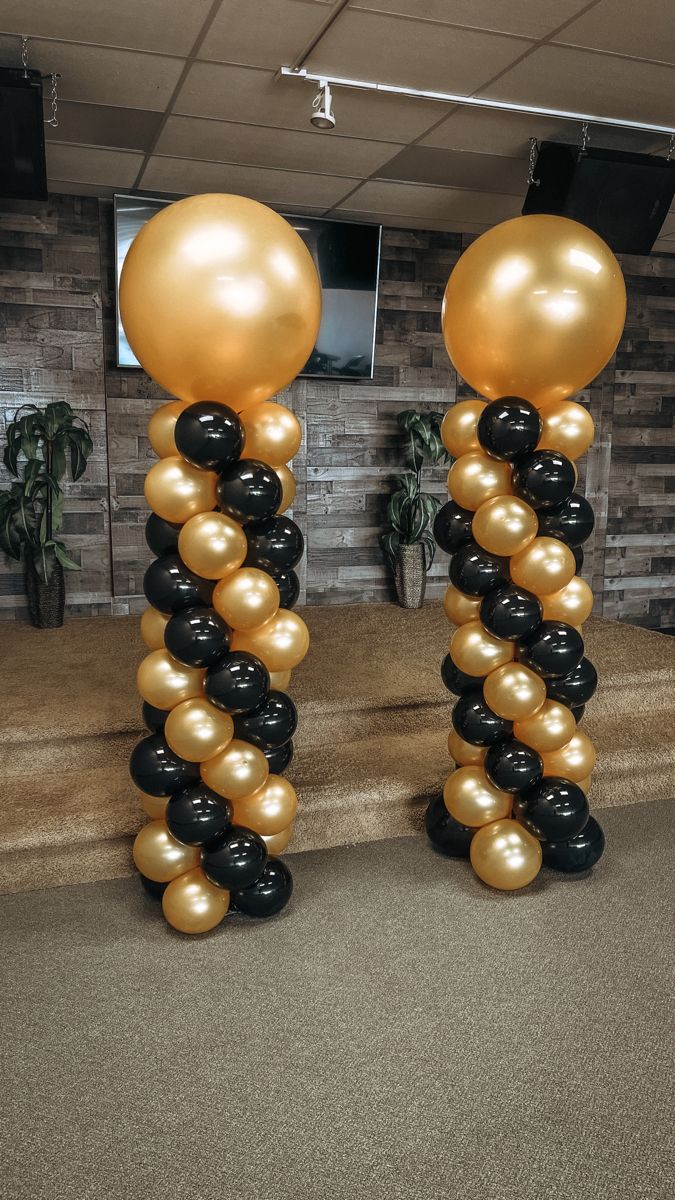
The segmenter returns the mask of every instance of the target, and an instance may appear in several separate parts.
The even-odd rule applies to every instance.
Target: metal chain
[[[586,150],[590,140],[589,133],[588,123],[584,122],[582,125],[581,138],[580,152],[583,154]]]
[[[28,77],[28,46],[29,38],[22,36],[21,39],[21,45],[22,65],[25,79]]]
[[[671,161],[675,152],[675,133],[670,135],[668,150],[666,157],[666,161]]]
[[[529,154],[528,173],[527,180],[528,186],[540,186],[540,180],[534,178],[534,172],[536,161],[538,146],[537,140],[534,136],[529,139]]]
[[[45,120],[45,124],[52,126],[53,128],[57,128],[59,124],[58,117],[58,104],[57,81],[61,76],[53,71],[50,75],[52,85],[50,99],[51,99],[52,115],[50,119]]]

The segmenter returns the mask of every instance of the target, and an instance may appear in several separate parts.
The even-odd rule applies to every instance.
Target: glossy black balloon
[[[491,554],[479,546],[475,541],[471,541],[457,551],[451,558],[449,568],[449,578],[456,588],[466,595],[474,597],[485,596],[495,588],[508,582],[508,559]]]
[[[292,738],[297,726],[297,710],[291,698],[284,692],[271,690],[263,704],[255,711],[234,717],[234,737],[248,741],[264,751],[281,747]]]
[[[135,745],[130,758],[129,768],[132,780],[140,790],[150,795],[161,797],[170,795],[199,778],[199,764],[186,761],[179,756],[169,747],[162,734],[156,733],[144,738]]]
[[[465,826],[455,820],[449,812],[441,796],[430,803],[425,813],[425,828],[428,838],[435,849],[446,856],[461,858],[468,858],[470,843],[476,830]]]
[[[177,449],[186,460],[196,466],[207,469],[218,470],[239,458],[244,444],[244,434],[241,422],[236,413],[226,405],[215,402],[199,402],[189,406],[180,414],[176,423],[174,434]]]
[[[207,668],[215,665],[227,654],[231,639],[231,630],[221,616],[212,608],[196,607],[174,614],[165,627],[164,638],[166,647],[171,655],[182,663],[199,668]]]
[[[272,517],[281,501],[282,489],[280,478],[272,468],[263,462],[253,459],[241,459],[226,467],[221,473],[217,486],[217,493],[219,506],[223,513],[242,524],[251,521],[258,522]]]
[[[544,449],[533,452],[518,463],[513,472],[513,492],[535,509],[547,509],[561,504],[572,492],[576,482],[576,472],[573,464],[566,456],[555,450]]]
[[[589,538],[594,528],[594,515],[590,504],[585,498],[577,493],[573,493],[562,503],[553,508],[539,514],[539,534],[556,538],[575,550]]]
[[[273,577],[279,589],[280,597],[280,607],[287,609],[292,609],[297,602],[300,592],[300,584],[298,576],[294,570],[290,570],[282,573],[274,573]]]
[[[263,751],[268,762],[270,773],[280,775],[286,770],[293,758],[294,749],[292,740],[288,740],[284,745]]]
[[[293,879],[290,869],[281,859],[270,857],[260,875],[251,886],[231,894],[230,900],[232,909],[252,918],[265,918],[273,916],[284,908],[290,899],[293,889]]]
[[[167,882],[158,882],[150,879],[139,872],[140,881],[145,891],[153,898],[160,901],[168,884]]]
[[[231,891],[237,891],[248,887],[261,875],[267,860],[267,849],[264,841],[257,833],[240,826],[232,826],[219,838],[205,847],[202,862],[202,868],[209,879],[216,884]]]
[[[546,681],[547,694],[549,698],[574,708],[584,705],[591,699],[595,692],[598,680],[597,671],[588,658],[584,657],[576,668],[567,675],[560,678],[553,678]]]
[[[232,816],[232,808],[228,801],[207,787],[203,781],[199,780],[172,795],[166,807],[165,818],[169,830],[175,838],[188,845],[202,845],[215,839],[225,832],[231,824]]]
[[[152,561],[145,573],[143,584],[144,593],[149,603],[159,611],[166,614],[178,612],[188,608],[210,605],[214,582],[206,580],[195,574],[188,569],[177,554],[167,554]]]
[[[258,708],[265,702],[269,688],[269,672],[259,658],[245,651],[236,650],[229,653],[218,664],[207,671],[205,682],[205,694],[218,707],[233,715],[250,712]]]
[[[542,843],[543,862],[547,867],[567,873],[577,873],[590,870],[598,861],[602,855],[605,847],[605,837],[601,827],[594,817],[590,816],[581,832],[574,837],[566,841]]]
[[[579,724],[583,717],[585,710],[585,706],[586,705],[582,704],[571,709],[573,715],[577,724]]]
[[[163,710],[144,701],[142,705],[142,718],[145,725],[152,733],[163,733],[166,720],[170,710]]]
[[[580,663],[584,654],[584,640],[575,628],[563,622],[546,620],[541,622],[535,632],[519,643],[520,658],[531,669],[544,678],[559,678],[569,675]]]
[[[489,593],[481,600],[480,619],[487,631],[496,637],[505,640],[515,641],[527,636],[536,630],[541,620],[543,609],[540,601],[534,594],[511,583]]]
[[[304,548],[304,539],[299,527],[285,514],[259,522],[250,524],[245,527],[248,549],[245,565],[261,568],[276,576],[291,571],[301,559]]]
[[[486,774],[495,786],[504,791],[514,793],[533,786],[541,780],[543,773],[543,765],[541,757],[534,749],[515,739],[509,739],[499,742],[489,748],[483,764]]]
[[[576,784],[560,777],[548,776],[515,798],[513,812],[515,817],[539,840],[553,842],[569,840],[582,831],[589,817],[588,801],[582,789]]]
[[[436,542],[446,553],[453,554],[461,547],[472,540],[472,522],[474,514],[456,504],[453,500],[449,500],[439,510],[434,520],[433,531]]]
[[[145,527],[145,536],[148,547],[158,557],[168,554],[178,553],[178,538],[181,526],[164,520],[152,511],[147,519]]]
[[[576,547],[570,547],[572,551],[575,561],[575,571],[578,576],[581,572],[584,561],[584,552],[580,545]]]
[[[514,463],[520,458],[533,452],[542,432],[542,422],[538,410],[528,401],[518,397],[508,396],[496,400],[487,405],[480,415],[477,427],[478,440],[483,449],[493,457],[499,460]]]
[[[441,667],[441,675],[443,683],[449,691],[458,696],[467,692],[481,689],[484,677],[477,677],[466,673],[458,668],[449,653],[444,657]]]
[[[473,745],[482,746],[489,746],[512,735],[512,722],[500,717],[492,711],[486,703],[481,692],[471,691],[460,696],[453,708],[452,721],[455,731],[466,741]]]

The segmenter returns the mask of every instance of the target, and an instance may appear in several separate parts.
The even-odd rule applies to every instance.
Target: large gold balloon
[[[215,507],[217,475],[213,472],[196,467],[177,456],[162,458],[151,467],[145,478],[144,493],[149,506],[158,516],[172,523],[183,524],[198,513],[207,512]]]
[[[477,510],[485,501],[493,497],[512,494],[512,474],[510,465],[491,458],[480,451],[473,451],[458,457],[448,473],[448,489],[452,497],[461,507],[473,511]]]
[[[544,681],[532,671],[520,663],[512,662],[499,667],[488,675],[483,684],[483,695],[488,706],[498,715],[507,720],[520,720],[533,716],[542,706],[546,699],[546,687]]]
[[[228,891],[211,883],[200,868],[196,867],[175,879],[167,886],[162,898],[162,906],[165,918],[170,925],[181,933],[196,934],[207,932],[217,926],[227,914],[229,907],[230,895]]]
[[[152,650],[164,648],[164,632],[170,616],[160,612],[152,607],[150,607],[143,612],[140,622],[140,631],[142,639],[147,647]]]
[[[503,819],[483,826],[472,838],[470,846],[470,859],[472,867],[480,879],[491,887],[501,890],[514,890],[527,886],[538,874],[542,864],[542,852],[540,842],[515,820]]]
[[[234,731],[233,718],[227,713],[217,708],[204,697],[196,697],[182,702],[169,713],[164,728],[164,736],[171,749],[182,758],[192,762],[201,762],[212,757],[224,749],[232,739]]]
[[[223,751],[201,764],[200,773],[203,780],[212,790],[229,800],[234,801],[249,795],[261,788],[269,774],[268,762],[262,750],[243,740],[233,739]]]
[[[302,441],[302,429],[298,420],[294,413],[286,407],[276,402],[265,401],[246,408],[241,417],[245,438],[243,457],[256,459],[276,468],[285,464],[297,454]]]
[[[170,833],[164,820],[159,819],[151,821],[142,828],[136,837],[133,848],[133,857],[137,869],[148,878],[156,882],[168,882],[199,864],[200,858],[200,847],[189,846],[179,841]]]
[[[561,621],[576,626],[583,624],[590,614],[593,606],[593,594],[589,585],[578,576],[574,576],[567,585],[558,591],[542,597],[543,619],[548,620]]]
[[[284,671],[270,672],[270,688],[279,691],[287,691],[291,681],[292,672],[289,669]]]
[[[318,334],[321,312],[320,282],[311,255],[290,224],[266,206],[245,197],[226,194],[204,194],[186,198],[159,211],[139,232],[128,251],[120,280],[120,314],[129,343],[144,369],[169,392],[188,402],[203,400],[224,402],[237,410],[276,394],[296,377],[309,358]]]
[[[291,839],[293,832],[293,825],[273,835],[261,835],[266,845],[269,855],[279,855],[286,849]]]
[[[276,512],[280,515],[287,511],[292,505],[294,501],[296,493],[296,482],[295,477],[290,468],[284,465],[280,465],[274,469],[282,485],[282,498]]]
[[[467,765],[458,768],[448,777],[443,790],[444,803],[451,816],[464,825],[472,827],[479,827],[487,823],[509,816],[512,806],[512,795],[497,788],[488,779],[482,766]]]
[[[172,658],[166,649],[158,649],[147,655],[140,664],[137,674],[137,688],[143,700],[156,707],[166,710],[171,709],[182,702],[203,693],[204,670],[185,665]]]
[[[298,805],[297,796],[292,785],[282,776],[270,774],[264,784],[255,792],[234,801],[233,808],[233,820],[235,824],[251,829],[260,834],[268,836],[278,834],[292,824],[296,814]]]
[[[515,721],[513,731],[514,737],[542,754],[556,750],[568,743],[573,736],[576,729],[576,722],[573,714],[568,707],[552,700],[545,700],[539,709],[530,717]]]
[[[479,620],[482,597],[471,597],[462,593],[452,584],[448,584],[443,601],[445,614],[449,622],[458,626],[470,621]]]
[[[272,618],[279,609],[280,596],[278,587],[274,579],[266,572],[256,568],[246,567],[235,571],[219,581],[214,590],[212,601],[214,607],[229,626],[236,630],[247,631],[257,628]]]
[[[178,542],[180,556],[191,571],[206,579],[221,579],[236,570],[245,559],[247,551],[247,541],[241,526],[225,514],[218,512],[204,512],[190,519],[180,531]]]
[[[451,273],[443,300],[442,323],[446,348],[458,372],[474,390],[492,400],[509,395],[521,396],[539,407],[581,390],[601,371],[616,349],[626,317],[626,291],[619,264],[605,243],[587,227],[559,216],[529,215],[504,222],[487,231],[467,248]]]
[[[451,757],[458,766],[480,766],[484,761],[488,748],[474,745],[465,741],[455,730],[451,729],[448,735],[448,749]]]
[[[175,427],[178,417],[186,406],[182,401],[172,401],[159,407],[151,416],[148,425],[148,438],[152,448],[159,458],[179,455],[175,441]]]
[[[584,779],[592,773],[596,760],[596,753],[592,741],[582,730],[577,729],[571,739],[560,748],[543,754],[544,776],[558,776],[576,782]]]
[[[454,459],[468,452],[481,449],[477,434],[477,424],[481,414],[486,406],[484,401],[469,399],[455,404],[446,411],[441,427],[441,438],[445,447]]]
[[[587,795],[590,789],[592,781],[592,775],[590,774],[582,779],[576,781],[578,786],[583,790],[586,795]]]
[[[460,670],[471,676],[484,676],[489,672],[513,659],[515,651],[514,643],[497,638],[490,634],[479,621],[470,621],[458,627],[452,636],[450,643],[450,653],[453,661]]]
[[[514,496],[500,495],[485,501],[475,513],[472,523],[472,530],[475,540],[485,549],[493,554],[509,557],[523,550],[535,537],[538,531],[538,519],[534,510],[524,501]]]
[[[592,443],[595,431],[593,419],[589,411],[577,401],[561,400],[547,404],[541,411],[542,432],[537,449],[547,448],[557,450],[573,461],[583,455]]]
[[[140,803],[147,816],[153,821],[164,818],[168,801],[168,796],[158,797],[140,792],[138,798]]]
[[[513,582],[540,597],[556,592],[566,586],[575,575],[576,565],[573,553],[565,543],[550,537],[537,537],[523,550],[511,558],[510,571]]]
[[[259,657],[270,672],[293,670],[306,655],[309,645],[309,632],[304,621],[293,611],[281,608],[273,618],[257,629],[247,632],[236,631],[231,644],[232,650],[244,650]]]

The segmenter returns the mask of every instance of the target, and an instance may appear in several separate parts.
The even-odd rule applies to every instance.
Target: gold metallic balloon
[[[140,623],[140,631],[142,639],[147,647],[152,650],[164,648],[164,632],[170,616],[161,612],[150,606],[142,613]]]
[[[285,406],[276,402],[265,401],[246,408],[241,417],[245,438],[242,457],[255,459],[277,468],[287,463],[298,453],[302,440],[302,428],[295,414]]]
[[[445,614],[449,622],[458,626],[470,621],[475,621],[479,619],[482,598],[467,596],[459,591],[453,584],[448,584],[443,601]]]
[[[279,855],[286,849],[291,839],[293,832],[293,825],[273,835],[262,835],[268,851],[268,855]]]
[[[144,493],[149,506],[158,516],[172,523],[183,524],[196,514],[209,511],[215,507],[217,475],[213,472],[196,467],[176,455],[160,459],[151,467],[145,478]]]
[[[264,784],[255,792],[233,802],[233,823],[248,828],[262,835],[270,836],[281,832],[291,825],[296,815],[298,804],[297,796],[292,785],[282,776],[270,774]]]
[[[477,451],[481,449],[477,434],[477,424],[481,414],[486,406],[485,402],[475,399],[470,399],[456,403],[446,411],[441,427],[441,438],[445,447],[454,459],[470,451]]]
[[[247,551],[247,541],[241,526],[225,514],[218,512],[204,512],[190,519],[180,531],[178,545],[180,555],[189,569],[206,579],[221,579],[235,571],[245,559]]]
[[[448,473],[448,489],[455,502],[465,509],[475,511],[486,501],[493,497],[512,494],[512,472],[509,464],[489,457],[481,451],[472,451],[456,459]]]
[[[489,672],[514,658],[515,647],[513,642],[496,638],[486,630],[480,621],[470,621],[458,627],[453,634],[450,643],[450,653],[453,661],[460,670],[472,676],[484,676]]]
[[[472,827],[478,827],[499,819],[509,816],[512,806],[512,795],[497,788],[488,779],[482,766],[467,765],[458,768],[447,778],[443,792],[444,803],[451,816],[462,824]]]
[[[245,197],[226,194],[204,194],[186,198],[161,210],[139,231],[126,256],[120,282],[120,314],[129,343],[144,369],[169,392],[188,402],[203,400],[223,402],[238,410],[276,394],[294,379],[310,357],[320,326],[322,291],[311,254],[290,224],[266,206]]]
[[[470,846],[470,861],[475,872],[482,881],[492,887],[501,890],[514,890],[527,886],[538,874],[542,864],[542,852],[540,842],[515,820],[505,819],[486,824],[473,836]]]
[[[280,465],[274,469],[282,485],[282,498],[276,513],[280,515],[287,511],[292,505],[294,501],[296,493],[296,482],[295,477],[290,468],[284,465]]]
[[[292,672],[289,670],[284,671],[270,672],[270,688],[279,691],[287,691],[291,681]]]
[[[515,721],[513,731],[514,737],[542,754],[556,750],[568,743],[573,736],[576,729],[576,722],[574,716],[568,707],[552,700],[545,700],[541,707],[530,717]]]
[[[487,675],[483,685],[484,698],[489,707],[499,716],[508,720],[522,720],[532,716],[541,708],[546,699],[546,687],[544,681],[535,673],[520,663],[512,662],[498,668]]]
[[[451,729],[448,735],[448,749],[451,757],[458,766],[480,766],[484,761],[488,748],[474,745],[467,742],[458,735],[455,730]]]
[[[159,458],[177,456],[179,452],[176,446],[174,432],[177,419],[186,406],[182,401],[175,400],[167,403],[159,407],[151,416],[148,425],[148,438],[152,448]]]
[[[560,748],[543,754],[544,776],[559,776],[574,782],[584,779],[592,773],[596,760],[596,753],[592,741],[581,729],[577,729],[571,739]]]
[[[540,597],[556,592],[566,586],[574,576],[576,568],[574,556],[569,547],[563,542],[547,536],[537,537],[523,550],[510,559],[510,573],[513,582]]]
[[[561,621],[576,626],[583,624],[590,614],[593,606],[593,594],[589,585],[578,576],[574,576],[567,585],[558,591],[542,597],[543,619],[548,620]]]
[[[474,538],[482,547],[491,553],[508,557],[521,551],[534,539],[538,531],[538,519],[534,510],[523,500],[511,495],[500,495],[485,501],[475,513],[472,523],[472,530]]]
[[[200,868],[196,867],[172,881],[165,890],[162,899],[162,906],[165,918],[170,925],[180,932],[188,934],[206,933],[216,927],[226,915],[229,909],[230,895],[228,891],[211,883]]]
[[[303,660],[309,647],[309,632],[303,620],[293,611],[280,608],[277,614],[265,624],[254,630],[247,632],[235,632],[231,645],[232,650],[244,650],[259,657],[270,672],[292,670]]]
[[[234,801],[249,795],[261,788],[269,774],[269,766],[266,758],[261,750],[249,743],[238,739],[233,739],[225,750],[201,764],[200,773],[203,780],[212,790],[229,800]]]
[[[168,800],[168,796],[158,797],[144,793],[140,793],[138,797],[140,804],[147,815],[152,821],[164,818]]]
[[[172,658],[166,649],[158,649],[148,654],[140,664],[137,674],[137,688],[143,700],[161,709],[171,709],[185,700],[202,695],[205,670],[185,665]]]
[[[200,847],[189,846],[179,841],[170,833],[164,820],[158,819],[150,822],[141,829],[135,840],[133,848],[133,857],[137,869],[148,878],[156,882],[167,882],[196,866],[200,860]]]
[[[619,264],[605,243],[587,227],[560,216],[530,215],[503,222],[480,236],[464,252],[450,275],[443,302],[442,323],[447,352],[460,375],[476,391],[492,400],[509,395],[524,397],[538,407],[580,391],[599,373],[612,356],[620,338],[626,315],[626,291]]]
[[[549,448],[559,451],[572,461],[582,456],[591,445],[595,432],[593,419],[589,411],[579,401],[559,400],[548,404],[541,410],[542,432],[537,449]]]
[[[213,606],[231,628],[242,631],[253,630],[264,624],[274,616],[279,608],[280,597],[278,587],[274,579],[265,571],[251,567],[242,567],[219,581],[214,590],[212,602]]]
[[[587,795],[590,789],[592,781],[592,774],[590,774],[583,779],[576,781],[578,785],[584,792]]]
[[[192,762],[201,762],[212,757],[224,749],[233,738],[234,728],[232,717],[227,713],[217,708],[204,697],[196,697],[182,702],[172,710],[166,720],[164,731],[164,736],[171,749],[182,758]]]

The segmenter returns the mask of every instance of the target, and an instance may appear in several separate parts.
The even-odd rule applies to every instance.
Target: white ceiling
[[[50,189],[108,196],[120,188],[178,195],[207,190],[238,191],[284,209],[426,228],[477,231],[519,212],[526,189],[528,140],[532,136],[574,141],[580,132],[571,123],[463,108],[406,98],[335,89],[336,130],[318,133],[309,125],[312,85],[275,77],[280,66],[293,64],[332,74],[668,124],[675,118],[675,17],[673,0],[347,0],[143,0],[3,0],[0,12],[0,64],[20,64],[20,35],[29,36],[29,65],[61,74],[59,128],[47,128]],[[664,138],[594,127],[590,135],[595,145],[663,153]],[[675,214],[670,212],[656,248],[675,253]]]

